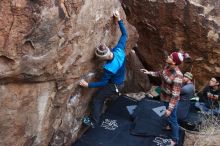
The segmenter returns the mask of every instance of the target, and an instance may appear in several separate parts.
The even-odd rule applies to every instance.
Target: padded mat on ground
[[[154,100],[150,100],[146,98],[144,99],[143,99],[138,103],[138,107],[135,110],[133,115],[134,119],[133,126],[131,130],[131,134],[135,135],[144,136],[157,136],[163,133],[162,129],[168,125],[167,120],[168,119],[164,116],[165,110],[166,112],[166,107],[163,102],[161,102]]]
[[[106,112],[101,118],[101,122],[100,125],[94,128],[89,128],[76,143],[72,144],[72,146],[147,146],[165,146],[168,140],[167,138],[169,137],[170,133],[165,132],[167,137],[155,136],[147,136],[147,137],[131,135],[130,132],[131,126],[133,122],[130,117],[129,111],[132,112],[132,111],[137,103],[137,102],[126,97],[121,96],[117,100],[113,102],[109,109]],[[183,141],[184,135],[184,131],[181,131],[181,135],[180,142],[179,146],[181,146]],[[128,110],[129,108],[130,106],[130,110]]]

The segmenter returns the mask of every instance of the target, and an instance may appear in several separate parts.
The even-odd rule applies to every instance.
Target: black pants
[[[102,88],[98,91],[96,95],[93,99],[92,106],[93,107],[92,116],[96,123],[98,124],[99,122],[102,111],[102,110],[105,100],[113,96],[114,95],[116,96],[120,94],[117,92],[116,91],[116,87],[117,87],[120,92],[122,91],[123,85],[119,85],[119,86],[117,85],[115,88],[115,85],[113,84],[108,84],[108,85]]]

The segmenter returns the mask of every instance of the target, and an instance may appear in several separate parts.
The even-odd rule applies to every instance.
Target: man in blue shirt
[[[190,100],[193,96],[195,92],[195,88],[192,82],[193,76],[190,72],[186,72],[184,75],[183,82],[183,87],[181,88],[180,97],[179,103],[177,109],[177,116],[178,120],[182,120],[186,118],[190,110],[190,104],[191,106]]]
[[[103,67],[104,71],[104,73],[102,79],[98,82],[93,82],[89,83],[84,80],[81,80],[79,84],[81,86],[90,88],[101,87],[101,88],[93,99],[93,101],[92,122],[94,122],[94,124],[98,124],[103,106],[105,100],[113,95],[117,95],[120,91],[122,89],[125,78],[125,70],[126,72],[125,63],[126,58],[125,49],[127,37],[127,33],[122,20],[121,21],[120,15],[118,11],[115,11],[113,15],[117,20],[122,34],[119,40],[117,45],[111,50],[104,44],[103,44],[96,48],[95,52],[96,56],[97,56],[103,60],[107,61],[106,62]]]

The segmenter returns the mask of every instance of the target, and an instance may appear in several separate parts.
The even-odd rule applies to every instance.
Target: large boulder
[[[139,35],[138,48],[136,51],[143,64],[151,70],[160,70],[165,60],[164,55],[167,51],[169,53],[175,50],[181,49],[186,52],[189,53],[193,60],[191,64],[186,64],[182,67],[182,71],[192,71],[195,77],[197,87],[200,88],[206,84],[210,77],[215,76],[219,76],[220,72],[220,40],[219,36],[220,30],[220,1],[216,0],[147,0],[143,1],[131,0],[123,1],[123,6],[127,16],[128,21],[136,27]]]
[[[93,90],[84,90],[77,86],[81,79],[93,80],[97,68],[102,64],[94,59],[94,50],[96,46],[103,42],[112,47],[116,44],[118,39],[121,34],[117,24],[113,19],[112,14],[113,10],[119,9],[128,31],[129,37],[127,45],[127,54],[131,50],[138,37],[134,27],[128,24],[123,10],[119,1],[117,0],[100,1],[94,0],[55,0],[4,0],[0,2],[0,52],[0,92],[1,96],[0,101],[1,105],[0,110],[0,145],[8,146],[35,145],[43,146],[48,144],[53,145],[68,145],[77,138],[81,125],[81,120],[88,108],[88,104],[91,98]]]

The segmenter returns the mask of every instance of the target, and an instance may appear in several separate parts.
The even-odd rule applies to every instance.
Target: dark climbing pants
[[[112,84],[108,84],[108,85],[102,88],[98,91],[96,95],[93,99],[92,108],[93,106],[92,116],[93,118],[98,125],[100,118],[100,117],[102,113],[103,106],[106,99],[113,97],[111,96],[116,96],[120,94],[117,92],[116,91],[116,86],[120,92],[121,91],[123,87],[123,85],[115,86],[117,85]]]

